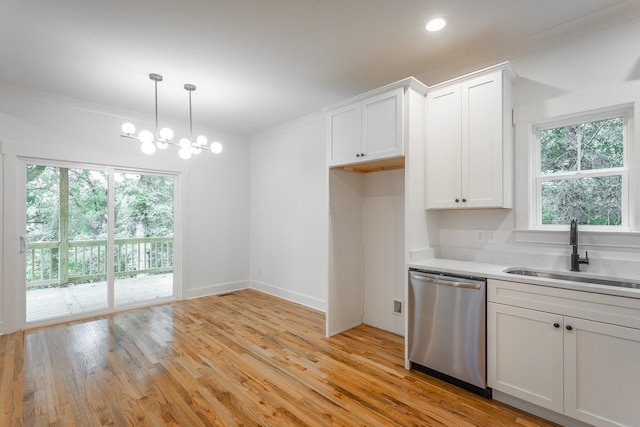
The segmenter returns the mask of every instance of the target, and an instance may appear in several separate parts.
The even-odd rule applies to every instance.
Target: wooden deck
[[[244,290],[225,294],[140,308],[91,319],[24,331],[0,337],[0,426],[414,426],[492,426],[527,427],[556,425],[498,402],[477,396],[419,372],[404,370],[404,338],[363,325],[328,339],[324,335],[324,313],[252,290]]]
[[[27,290],[27,321],[31,322],[91,312],[107,308],[107,282],[95,282],[70,286]],[[173,292],[173,273],[117,280],[114,287],[114,306],[119,307],[171,296]]]

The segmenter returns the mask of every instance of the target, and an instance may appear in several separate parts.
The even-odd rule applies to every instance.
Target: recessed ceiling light
[[[430,20],[426,25],[426,30],[432,32],[438,31],[442,29],[446,26],[446,21],[442,18],[437,18]]]

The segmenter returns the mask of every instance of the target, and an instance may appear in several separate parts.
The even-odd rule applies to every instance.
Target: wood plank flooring
[[[405,370],[403,366],[403,338],[363,325],[329,339],[324,337],[324,314],[253,290],[244,290],[224,295],[214,296],[138,309],[93,319],[26,331],[0,337],[0,426],[13,426],[321,426],[549,426],[553,424],[493,401],[479,397],[418,372]]]

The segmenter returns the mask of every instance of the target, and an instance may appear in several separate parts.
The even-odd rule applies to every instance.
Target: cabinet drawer
[[[487,289],[487,297],[488,301],[558,314],[630,327],[640,329],[640,299],[620,297],[589,292],[516,282],[489,279]]]

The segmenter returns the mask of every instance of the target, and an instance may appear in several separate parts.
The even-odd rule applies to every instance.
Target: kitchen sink
[[[588,275],[538,270],[518,268],[510,268],[503,271],[506,273],[517,275],[526,276],[549,279],[568,281],[587,283],[601,285],[627,288],[640,289],[640,282],[632,281],[625,279],[618,280],[616,279],[606,278],[602,276]]]

